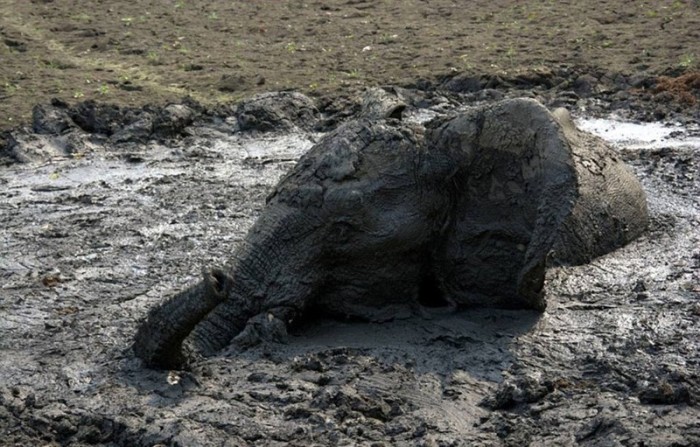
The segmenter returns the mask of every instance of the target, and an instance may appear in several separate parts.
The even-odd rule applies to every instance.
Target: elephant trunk
[[[285,324],[305,307],[315,281],[311,279],[313,269],[309,268],[309,250],[302,241],[309,229],[301,227],[291,216],[277,217],[279,213],[272,212],[268,209],[250,231],[232,266],[225,271],[219,270],[205,272],[203,281],[177,294],[160,306],[152,310],[135,335],[134,353],[150,366],[170,368],[178,368],[198,357],[210,355],[227,346],[257,316],[262,315],[266,318],[282,320]]]
[[[161,305],[152,309],[145,320],[138,329],[133,347],[136,355],[150,366],[157,366],[169,368],[176,368],[183,364],[186,360],[181,348],[184,341],[200,321],[216,307],[224,301],[225,297],[220,291],[221,272],[204,272],[204,280],[175,295]]]

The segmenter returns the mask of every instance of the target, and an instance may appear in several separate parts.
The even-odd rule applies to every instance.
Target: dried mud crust
[[[317,320],[293,335],[287,344],[270,343],[246,352],[226,351],[183,372],[146,370],[129,349],[138,323],[162,297],[196,281],[203,266],[221,265],[231,254],[259,212],[271,187],[317,136],[293,126],[295,134],[241,133],[235,108],[219,116],[190,104],[194,119],[168,138],[133,133],[127,141],[110,139],[138,121],[130,111],[79,107],[81,117],[111,117],[104,122],[111,133],[89,133],[79,127],[68,132],[78,142],[91,141],[92,149],[80,155],[67,153],[11,164],[0,169],[0,224],[4,255],[0,260],[3,282],[0,309],[0,436],[7,445],[334,445],[569,445],[697,445],[700,441],[700,290],[697,283],[700,266],[700,153],[696,148],[620,149],[621,156],[631,164],[647,191],[652,222],[650,232],[625,248],[580,267],[561,267],[548,272],[547,313],[474,309],[454,314],[435,309],[422,318],[409,317],[382,324]],[[520,94],[519,89],[460,92],[449,98],[436,93],[395,89],[409,106],[405,112],[443,114],[460,105],[456,98],[487,101],[491,96]],[[319,127],[327,127],[344,116],[320,104]],[[16,131],[19,154],[36,144],[27,129]],[[535,91],[530,94],[556,102],[559,96]],[[151,109],[148,116],[162,117],[161,109]],[[43,124],[64,122],[59,115]],[[363,113],[350,106],[344,114]]]
[[[225,103],[263,91],[293,89],[307,93],[334,94],[366,86],[413,83],[417,78],[432,81],[444,73],[493,74],[508,78],[518,73],[565,67],[586,67],[604,72],[611,80],[618,75],[654,78],[675,69],[699,69],[700,7],[696,0],[662,0],[651,2],[631,2],[623,0],[600,0],[593,9],[585,2],[474,0],[467,5],[451,0],[360,1],[354,0],[324,0],[263,2],[122,0],[98,3],[87,9],[83,0],[1,0],[0,7],[0,130],[29,121],[32,106],[53,97],[69,102],[91,99],[138,107],[176,101],[186,95],[206,104]]]

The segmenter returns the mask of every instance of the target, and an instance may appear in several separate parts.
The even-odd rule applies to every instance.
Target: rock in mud
[[[54,100],[50,105],[37,105],[33,108],[32,115],[32,128],[35,133],[40,134],[51,134],[55,135],[60,134],[76,125],[70,117],[68,113],[67,105],[61,101]]]
[[[360,118],[364,118],[370,120],[378,120],[391,118],[400,120],[407,106],[407,104],[401,100],[395,92],[390,92],[381,88],[370,88],[362,96],[362,100]]]
[[[276,131],[281,132],[299,129],[312,129],[319,118],[317,109],[313,101],[306,96],[296,92],[271,92],[258,95],[249,100],[240,103],[236,108],[234,113],[241,131],[254,131],[265,132]]]
[[[465,74],[461,74],[447,80],[442,84],[442,88],[448,91],[456,93],[472,93],[480,91],[484,86],[485,83],[481,77]]]
[[[0,154],[8,163],[46,160],[51,158],[71,156],[76,154],[83,155],[100,146],[99,140],[107,137],[113,143],[120,144],[127,143],[144,144],[150,141],[176,138],[184,135],[188,127],[204,114],[202,108],[197,104],[191,101],[181,104],[172,104],[162,107],[128,108],[88,101],[71,106],[59,100],[53,100],[49,105],[36,105],[33,110],[32,129],[19,128],[7,133],[4,138],[5,142]]]

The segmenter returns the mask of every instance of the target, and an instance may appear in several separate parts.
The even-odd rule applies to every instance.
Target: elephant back
[[[575,127],[568,112],[564,109],[558,109],[553,112],[573,150],[578,184],[578,198],[571,213],[559,230],[553,249],[553,257],[558,263],[569,264],[582,264],[622,246],[640,236],[648,226],[648,213],[646,196],[640,183],[629,167],[620,159],[617,153],[598,137],[579,130]]]

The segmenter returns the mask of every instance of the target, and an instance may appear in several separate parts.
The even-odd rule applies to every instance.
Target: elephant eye
[[[349,239],[354,231],[354,227],[350,223],[346,221],[337,221],[332,224],[331,233],[331,238],[338,242],[343,242]]]

